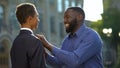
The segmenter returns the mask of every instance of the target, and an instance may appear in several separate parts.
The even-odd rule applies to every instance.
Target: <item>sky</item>
[[[84,0],[84,3],[83,8],[85,12],[86,18],[84,19],[91,21],[96,21],[102,19],[101,15],[103,12],[103,4],[102,0]]]

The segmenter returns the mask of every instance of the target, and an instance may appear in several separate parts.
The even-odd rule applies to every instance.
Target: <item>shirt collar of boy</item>
[[[31,32],[33,35],[33,31],[29,28],[22,28],[19,30],[27,30]]]

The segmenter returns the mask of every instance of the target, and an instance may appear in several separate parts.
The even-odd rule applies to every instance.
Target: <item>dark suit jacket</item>
[[[44,49],[39,39],[36,38],[30,31],[26,30],[21,30],[19,34],[14,41],[10,52],[11,60],[12,64],[12,68],[45,68],[45,63],[44,54],[43,56],[44,52]]]

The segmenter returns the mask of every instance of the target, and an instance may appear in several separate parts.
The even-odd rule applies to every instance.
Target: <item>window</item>
[[[62,0],[58,0],[57,3],[58,1],[58,12],[62,12]]]
[[[60,28],[60,34],[61,38],[63,38],[65,34],[64,31],[64,26],[63,22],[58,23],[60,24],[59,30]]]
[[[42,13],[38,13],[40,14],[39,18],[40,22],[39,20],[38,32],[43,32],[43,14]]]
[[[51,33],[55,33],[55,23],[54,16],[51,16],[50,19],[50,26],[51,24],[50,29],[51,27],[50,31],[51,29]]]
[[[69,1],[67,0],[65,0],[65,11],[69,6]]]
[[[0,5],[0,32],[3,25],[4,14],[4,10],[2,5]]]
[[[50,5],[54,5],[55,1],[53,0],[49,0]]]
[[[73,0],[71,3],[71,6],[75,7],[73,6],[75,6],[75,2]]]
[[[0,53],[1,53],[5,52],[5,48],[4,48],[2,43],[0,43]]]
[[[17,31],[15,30],[19,30],[20,26],[19,28],[19,21],[18,21],[16,16],[15,15],[14,11],[11,11],[10,14],[11,17],[8,19],[10,19],[10,23],[12,30]]]
[[[82,7],[81,4],[76,5],[79,7]]]
[[[3,18],[3,12],[4,14],[3,6],[0,5],[0,18]]]

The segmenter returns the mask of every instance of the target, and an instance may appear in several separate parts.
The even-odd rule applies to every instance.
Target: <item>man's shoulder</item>
[[[13,43],[13,45],[18,46],[18,45],[27,47],[31,48],[35,48],[39,46],[37,45],[42,45],[41,41],[33,36],[32,35],[28,35],[26,36],[17,36]]]
[[[15,39],[14,42],[21,42],[30,43],[34,43],[39,40],[40,39],[38,39],[34,36],[30,34],[22,34],[18,35]]]
[[[95,31],[95,30],[91,28],[88,28],[86,29],[87,33],[88,33],[92,35],[98,35],[97,31]]]
[[[86,34],[86,38],[88,38],[88,39],[96,41],[101,40],[101,38],[98,32],[91,28],[89,28]]]

